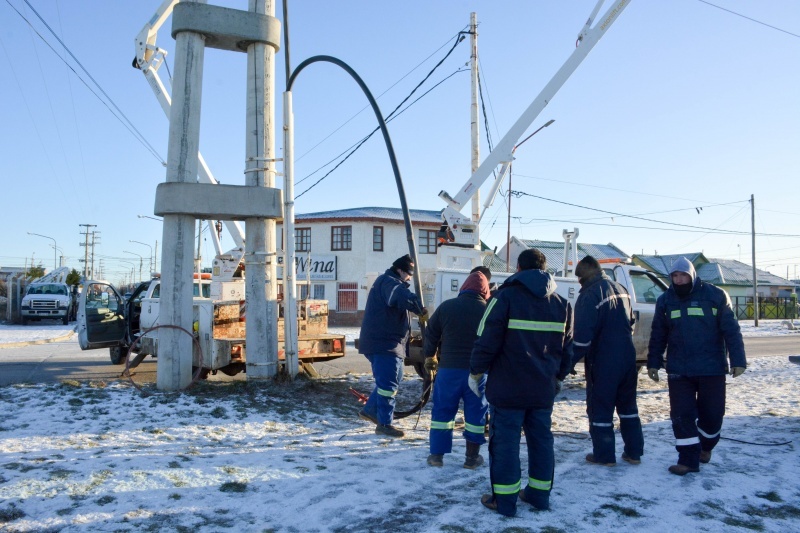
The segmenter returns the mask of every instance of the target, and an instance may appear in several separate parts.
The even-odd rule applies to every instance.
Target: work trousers
[[[365,355],[371,364],[375,385],[363,409],[368,414],[376,418],[381,425],[392,425],[393,415],[396,403],[396,397],[403,374],[403,360],[393,355],[381,355]]]
[[[486,442],[484,435],[488,404],[483,393],[485,388],[486,379],[485,374],[478,386],[482,394],[479,398],[468,387],[469,369],[447,368],[440,368],[437,373],[433,389],[433,406],[431,414],[430,435],[430,454],[443,454],[452,452],[453,432],[460,401],[463,400],[465,425],[463,436],[467,441],[481,445]]]
[[[693,468],[698,468],[700,451],[711,451],[719,441],[725,409],[725,375],[687,377],[675,374],[668,374],[668,380],[670,407],[670,414],[674,435],[676,439],[676,449],[679,454],[678,464]]]
[[[616,463],[616,458],[613,420],[615,408],[620,421],[620,431],[624,444],[624,452],[629,458],[638,459],[643,455],[643,436],[642,427],[638,412],[636,396],[637,391],[638,375],[635,364],[626,369],[606,368],[596,365],[587,365],[586,379],[587,383],[586,402],[595,461],[602,463]]]
[[[515,516],[518,494],[521,488],[520,439],[520,430],[524,430],[528,454],[528,480],[525,489],[525,499],[538,509],[548,509],[554,474],[554,443],[551,427],[552,408],[536,409],[510,409],[490,406],[490,436],[489,441],[490,477],[498,512],[506,516]]]

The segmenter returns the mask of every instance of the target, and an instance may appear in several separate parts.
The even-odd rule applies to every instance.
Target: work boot
[[[668,468],[669,472],[680,476],[684,476],[686,474],[691,472],[694,473],[699,472],[699,467],[692,468],[685,465],[680,464],[676,464],[671,466]]]
[[[624,451],[621,456],[622,460],[623,460],[633,465],[639,465],[641,462],[640,458],[634,458],[630,456],[628,456]]]
[[[427,459],[427,465],[435,467],[443,467],[443,454],[430,454]]]
[[[483,494],[480,501],[481,501],[482,505],[489,509],[493,511],[497,511],[497,504],[496,500],[492,494]]]
[[[704,464],[706,464],[710,462],[712,454],[712,450],[704,451],[706,450],[701,450],[699,457],[699,461]]]
[[[518,495],[519,499],[520,500],[538,510],[549,510],[549,495],[543,498],[538,499],[541,501],[534,501],[526,495],[525,489],[521,489]]]
[[[612,467],[616,465],[616,463],[614,462],[602,462],[596,461],[593,453],[588,453],[585,458],[588,463],[603,466]]]
[[[400,430],[389,424],[389,425],[376,424],[375,433],[379,435],[384,435],[392,437],[404,437],[404,431]]]
[[[465,461],[462,467],[469,469],[475,469],[480,466],[484,464],[484,459],[479,453],[481,445],[473,442],[467,441],[466,446],[466,450]]]
[[[368,413],[363,409],[361,409],[358,413],[358,417],[363,420],[366,421],[370,422],[374,424],[378,424],[378,423],[377,419]]]

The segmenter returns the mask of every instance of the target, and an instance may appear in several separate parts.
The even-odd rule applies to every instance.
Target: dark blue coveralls
[[[636,367],[636,353],[632,338],[634,320],[632,314],[630,297],[624,287],[608,278],[604,273],[599,272],[582,285],[575,307],[575,324],[573,365],[583,357],[587,384],[586,399],[595,463],[616,463],[613,418],[615,407],[620,420],[620,430],[624,443],[624,452],[628,457],[638,460],[643,453],[643,434],[636,401],[638,374]]]
[[[377,419],[381,425],[392,425],[393,414],[396,403],[395,399],[403,374],[403,361],[406,356],[410,334],[410,320],[409,311],[419,315],[423,312],[420,300],[409,288],[409,284],[401,280],[393,268],[378,277],[369,292],[361,328],[359,343],[359,353],[364,354],[371,363],[375,386],[363,409],[368,414]]]
[[[555,293],[556,284],[551,275],[541,270],[523,270],[509,277],[490,301],[479,326],[479,337],[472,352],[470,374],[487,373],[486,396],[490,404],[490,435],[489,446],[491,483],[498,513],[508,516],[515,515],[517,498],[521,488],[520,431],[524,429],[528,452],[528,479],[525,489],[525,499],[538,509],[547,509],[554,476],[554,456],[551,418],[556,388],[556,376],[568,373],[572,356],[572,310],[568,301]]]
[[[725,291],[701,280],[688,260],[682,258],[675,262],[689,263],[682,267],[674,265],[671,273],[677,271],[689,273],[692,278],[692,290],[682,298],[676,293],[674,284],[657,299],[648,351],[648,368],[664,368],[664,352],[666,348],[666,370],[668,374],[670,413],[678,454],[678,464],[694,469],[699,468],[700,451],[711,451],[719,441],[725,409],[725,376],[728,371],[727,353],[732,367],[746,367],[746,358],[740,327],[733,311],[729,297]]]

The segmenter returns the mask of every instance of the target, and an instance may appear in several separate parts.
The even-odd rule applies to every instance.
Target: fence
[[[796,297],[759,297],[758,301],[759,313],[759,319],[795,319],[800,318],[798,314],[798,305]],[[732,302],[734,311],[738,320],[749,319],[754,319],[753,301],[753,297],[736,296],[732,298]]]

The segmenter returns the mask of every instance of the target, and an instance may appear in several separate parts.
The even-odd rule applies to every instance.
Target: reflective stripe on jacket
[[[388,269],[385,273],[378,277],[369,292],[366,305],[360,333],[359,346],[359,353],[369,355],[394,355],[401,358],[406,357],[407,345],[410,334],[410,320],[409,311],[420,314],[422,308],[418,297],[408,289],[409,284],[401,281],[394,269]]]

